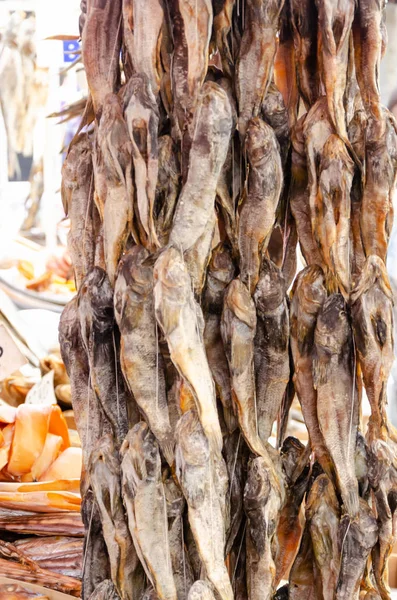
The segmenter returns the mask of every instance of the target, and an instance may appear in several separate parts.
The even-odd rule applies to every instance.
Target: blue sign
[[[63,41],[63,50],[64,62],[68,63],[72,63],[73,62],[78,58],[78,54],[73,53],[80,49],[80,44],[78,40],[69,40],[67,41]]]

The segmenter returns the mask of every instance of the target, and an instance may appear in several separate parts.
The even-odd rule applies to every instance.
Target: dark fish
[[[291,4],[291,18],[294,44],[297,75],[298,89],[307,110],[315,103],[320,94],[320,88],[317,51],[318,14],[315,0],[290,0]]]
[[[220,243],[213,249],[207,272],[207,277],[203,300],[203,306],[205,317],[204,340],[205,348],[208,361],[218,394],[223,406],[223,410],[226,427],[231,431],[236,428],[236,419],[233,408],[231,393],[231,386],[229,369],[221,335],[221,317],[225,290],[234,277],[235,269],[228,247]]]
[[[270,0],[264,3],[259,0],[246,0],[244,10],[244,29],[236,67],[236,91],[239,109],[239,122],[238,126],[241,137],[244,139],[249,120],[258,116],[261,106],[273,74],[273,64],[277,49],[278,42],[277,35],[281,10],[285,0]]]
[[[254,293],[254,298],[257,314],[257,323],[255,339],[255,362],[256,400],[258,427],[259,436],[263,442],[267,442],[272,432],[273,424],[279,412],[290,376],[289,351],[289,312],[285,292],[285,283],[281,271],[269,260],[264,258],[261,267],[259,280]]]
[[[240,269],[242,282],[247,285],[252,295],[255,289],[259,276],[261,257],[266,251],[276,218],[276,212],[283,184],[283,175],[278,143],[272,128],[258,117],[249,121],[246,134],[246,149],[248,162],[250,166],[239,219],[238,240],[240,255]]]
[[[340,294],[333,294],[324,303],[318,317],[314,336],[315,356],[313,367],[313,379],[317,394],[317,412],[319,425],[328,451],[334,464],[337,485],[341,494],[345,510],[352,519],[359,513],[358,483],[355,474],[355,450],[359,413],[359,404],[354,357],[353,337],[343,298]]]
[[[386,407],[387,400],[386,391],[387,382],[394,359],[393,318],[393,296],[388,277],[385,264],[378,256],[369,256],[366,262],[360,278],[351,296],[353,326],[357,351],[367,395],[371,406],[371,414],[368,432],[370,439],[377,438],[386,439],[388,426]]]
[[[114,299],[115,317],[120,330],[120,362],[126,382],[139,408],[156,438],[167,461],[171,465],[174,459],[174,440],[168,410],[163,360],[159,350],[157,325],[155,316],[153,292],[153,268],[144,264],[149,255],[148,251],[140,246],[135,246],[124,255],[119,264],[116,281]]]
[[[176,147],[170,135],[162,135],[158,141],[158,175],[156,189],[156,229],[161,246],[167,245],[180,188],[180,181],[181,177],[180,168]]]
[[[81,286],[78,297],[78,305],[83,345],[87,353],[90,370],[91,385],[106,417],[110,423],[118,446],[120,446],[128,430],[129,422],[134,423],[138,419],[135,402],[126,390],[118,359],[113,304],[113,291],[106,274],[100,267],[95,267],[84,280]]]

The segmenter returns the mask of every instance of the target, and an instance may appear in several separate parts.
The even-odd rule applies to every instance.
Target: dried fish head
[[[325,287],[325,278],[324,273],[321,267],[317,265],[314,265],[307,267],[299,273],[294,284],[293,298],[297,292],[297,302],[301,309],[301,313],[305,312],[308,314],[317,316],[319,310],[322,306],[327,295]]]
[[[286,475],[287,481],[291,481],[296,467],[300,458],[305,450],[305,446],[296,438],[292,436],[288,436],[284,441],[280,453],[283,470]]]
[[[262,459],[259,457],[253,460],[252,460],[249,466],[247,481],[244,492],[244,502],[245,510],[249,513],[251,508],[257,508],[258,504],[263,505],[267,503],[270,494],[271,486],[270,478],[265,464]],[[266,531],[258,531],[258,536],[266,536]]]
[[[339,355],[342,348],[351,341],[351,329],[348,321],[345,302],[342,294],[332,294],[324,303],[323,308],[318,318],[315,336],[317,347],[321,347],[323,352],[329,355]]]
[[[134,477],[140,480],[153,481],[158,481],[161,476],[161,461],[157,441],[146,423],[142,421],[134,426],[128,433],[121,447],[120,452],[123,458],[128,452],[131,457],[134,470]],[[138,485],[138,480],[134,480],[130,481],[132,488]]]
[[[249,121],[247,129],[246,140],[245,145],[248,158],[252,167],[257,168],[265,163],[273,152],[279,152],[278,144],[272,128],[259,117],[255,117]]]
[[[254,295],[254,299],[259,315],[264,316],[277,308],[283,301],[285,297],[285,282],[284,277],[281,271],[271,260],[264,258],[262,262],[259,279]]]

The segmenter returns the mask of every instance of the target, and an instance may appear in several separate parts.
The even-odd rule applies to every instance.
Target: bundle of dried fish
[[[380,105],[378,82],[379,64],[385,45],[384,2],[372,0],[213,0],[116,0],[91,0],[82,3],[83,60],[91,95],[80,127],[92,122],[92,131],[75,136],[65,164],[63,190],[72,221],[71,242],[79,296],[66,307],[59,328],[77,426],[83,442],[82,514],[86,532],[82,597],[150,600],[277,599],[388,599],[386,563],[396,537],[397,435],[386,413],[386,385],[392,362],[392,297],[385,265],[397,171],[396,125],[390,113]],[[4,418],[0,456],[7,460],[15,425]],[[369,424],[360,423],[362,380],[372,409]],[[65,508],[80,506],[64,488],[54,500]],[[38,522],[26,517],[40,533],[53,532],[54,522]],[[296,275],[298,244],[306,267]],[[9,531],[25,531],[26,522],[16,519]],[[0,490],[0,497],[11,509],[17,504]],[[48,496],[41,490],[41,504],[48,506]],[[284,576],[289,583],[276,590]]]

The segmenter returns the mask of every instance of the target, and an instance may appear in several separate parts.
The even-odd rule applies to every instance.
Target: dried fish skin
[[[172,89],[174,126],[178,133],[176,137],[182,140],[181,165],[183,178],[185,182],[189,164],[189,156],[195,127],[193,121],[199,100],[200,91],[207,73],[209,48],[213,21],[213,9],[211,0],[166,0],[169,12],[174,50],[171,68],[171,82]]]
[[[114,92],[119,75],[119,57],[121,45],[122,0],[89,0],[86,17],[82,33],[82,57],[97,120],[101,118],[102,110],[106,103],[107,94]]]
[[[191,286],[191,280],[181,253],[175,247],[168,247],[159,256],[154,267],[154,294],[156,319],[166,339],[173,363],[193,394],[200,420],[211,447],[216,453],[220,453],[222,446],[222,436],[216,406],[215,388],[208,363],[202,338],[203,318],[199,305],[195,302]]]
[[[270,600],[274,592],[276,569],[272,555],[272,539],[276,532],[281,500],[276,489],[272,485],[267,465],[263,458],[258,457],[251,460],[248,469],[248,476],[244,492],[244,506],[247,517],[247,539],[246,543],[247,561],[247,587],[250,600]]]
[[[188,411],[181,418],[177,426],[176,435],[176,474],[187,502],[189,523],[202,561],[206,569],[207,576],[222,600],[232,600],[233,592],[227,571],[224,562],[225,536],[225,525],[222,509],[216,487],[216,478],[207,438],[194,411]]]
[[[101,519],[104,537],[109,555],[112,581],[122,599],[135,600],[139,597],[137,587],[134,582],[136,573],[139,569],[139,561],[129,534],[121,494],[120,467],[118,454],[111,436],[107,435],[101,439],[97,449],[92,452],[90,463],[90,479],[96,502],[97,502]]]
[[[252,295],[258,281],[261,259],[261,255],[265,253],[276,217],[276,210],[278,205],[283,183],[282,167],[278,143],[272,128],[257,116],[248,123],[246,135],[246,148],[247,156],[250,167],[246,185],[245,196],[241,210],[238,229],[238,242],[240,254],[240,270],[242,282],[247,284]]]
[[[224,438],[224,455],[228,473],[229,485],[227,493],[227,499],[230,509],[230,524],[226,531],[226,541],[225,556],[229,555],[236,540],[240,541],[238,536],[243,518],[243,501],[244,485],[249,454],[248,448],[245,443],[241,433],[238,429]]]
[[[321,63],[321,76],[325,88],[329,113],[333,124],[337,132],[345,143],[348,143],[347,128],[343,101],[347,80],[347,71],[349,47],[349,42],[355,10],[356,0],[315,0],[318,12],[318,51]]]
[[[158,334],[154,308],[153,287],[153,268],[144,264],[145,260],[149,257],[149,252],[141,246],[135,246],[122,257],[119,264],[114,295],[115,317],[121,334],[120,345],[120,361],[125,380],[139,408],[155,436],[168,463],[172,465],[174,458],[174,437],[169,418],[163,360],[158,347]]]
[[[82,341],[88,357],[91,384],[95,395],[101,405],[104,415],[111,424],[118,446],[120,446],[128,429],[129,421],[136,422],[136,409],[134,401],[129,395],[125,387],[118,359],[117,347],[114,326],[113,290],[105,271],[99,267],[95,267],[84,280],[81,286],[78,296],[78,304]]]
[[[333,480],[333,466],[319,424],[317,412],[317,392],[314,386],[313,375],[313,366],[314,338],[317,319],[327,296],[324,274],[320,266],[312,265],[304,269],[298,274],[293,287],[290,309],[290,340],[294,366],[294,373],[293,380],[311,442],[312,448],[325,473]]]
[[[273,425],[281,406],[290,376],[289,347],[289,312],[285,292],[285,282],[281,271],[268,259],[264,258],[262,262],[259,279],[253,296],[257,313],[257,325],[255,339],[256,406],[257,410],[258,432],[263,443],[267,442],[271,434]]]
[[[328,451],[334,464],[337,485],[341,494],[345,510],[349,517],[354,518],[359,511],[358,483],[355,474],[355,450],[359,413],[352,332],[348,319],[344,299],[340,294],[332,294],[324,303],[318,317],[314,336],[315,356],[313,367],[313,378],[317,396],[317,412],[319,425]]]
[[[118,261],[123,252],[132,227],[133,211],[132,166],[132,146],[129,136],[126,122],[124,119],[121,99],[115,94],[110,94],[105,97],[105,102],[101,119],[97,132],[94,149],[95,201],[103,223],[103,232],[104,254],[107,273],[113,286]]]
[[[311,215],[311,219],[314,235],[319,247],[325,263],[337,280],[342,293],[346,298],[350,290],[350,250],[349,246],[350,238],[351,193],[354,171],[354,164],[349,155],[345,145],[339,136],[333,134],[329,136],[324,146],[319,168],[318,189],[315,202],[315,212]]]
[[[232,281],[228,287],[224,297],[224,304],[221,323],[221,333],[227,359],[229,364],[232,392],[232,399],[242,433],[250,449],[258,455],[266,457],[267,451],[259,436],[257,418],[254,361],[254,342],[257,320],[255,306],[247,288],[238,277]]]
[[[368,256],[360,278],[351,295],[351,305],[354,333],[359,362],[361,366],[364,383],[371,408],[371,416],[369,426],[369,432],[370,438],[375,437],[386,439],[388,423],[385,405],[387,401],[386,394],[386,385],[394,359],[393,318],[393,296],[385,265],[378,256]]]
[[[85,530],[84,548],[83,552],[82,587],[82,598],[88,598],[101,583],[103,581],[111,577],[109,556],[108,555],[106,544],[104,539],[99,509],[93,494],[91,486],[83,498],[81,512]]]
[[[153,93],[157,95],[160,88],[161,73],[160,52],[162,29],[164,18],[164,13],[162,3],[158,0],[141,1],[139,0],[122,0],[123,28],[123,36],[124,40],[134,73],[143,74],[147,76]]]
[[[203,86],[197,101],[197,106],[195,114],[193,139],[189,157],[189,168],[186,181],[181,192],[175,212],[169,242],[185,252],[195,245],[205,229],[214,209],[217,185],[220,174],[226,158],[233,122],[232,109],[226,92],[218,84],[208,81]]]
[[[317,46],[318,15],[315,0],[290,0],[291,4],[291,16],[294,44],[297,75],[298,89],[307,110],[316,102],[320,94],[320,86],[318,70]]]
[[[249,120],[258,115],[273,74],[273,64],[277,49],[278,43],[277,35],[280,15],[285,0],[271,0],[265,3],[260,0],[246,0],[244,29],[236,66],[236,92],[239,109],[239,120],[238,127],[241,138],[245,137]]]
[[[382,135],[384,126],[379,90],[379,80],[380,64],[382,56],[383,34],[383,29],[385,17],[385,8],[386,4],[385,0],[359,0],[355,18],[353,25],[354,45],[355,62],[357,79],[363,101],[367,114],[373,118],[377,124],[378,136]]]
[[[213,249],[207,272],[206,286],[203,297],[203,309],[205,316],[205,326],[203,336],[206,354],[218,395],[223,405],[225,422],[229,431],[234,431],[236,424],[231,395],[231,388],[229,368],[223,345],[221,334],[221,317],[225,290],[234,277],[235,269],[229,249],[221,242]]]
[[[161,247],[166,245],[168,241],[181,184],[181,175],[179,161],[177,154],[177,149],[170,135],[162,135],[158,141],[158,162],[159,166],[156,190],[156,199],[155,204],[156,212],[155,225]]]
[[[88,133],[81,133],[71,148],[62,166],[62,199],[65,212],[70,218],[70,229],[68,235],[68,249],[72,260],[75,276],[76,288],[79,289],[81,282],[88,272],[94,266],[95,242],[92,218],[94,182],[93,177],[92,148],[92,141]]]
[[[314,557],[319,576],[322,596],[325,600],[334,600],[336,588],[338,581],[340,562],[339,531],[340,515],[340,509],[333,485],[326,475],[320,475],[315,481],[311,489],[306,505],[306,516],[312,541]]]
[[[360,498],[360,509],[357,517],[354,521],[350,521],[348,517],[344,516],[341,521],[340,530],[340,536],[342,552],[339,578],[335,598],[337,600],[346,600],[357,597],[358,598],[360,587],[368,557],[378,538],[378,527],[376,518],[368,505],[364,500]]]
[[[393,222],[393,203],[392,199],[396,184],[397,170],[397,127],[394,117],[384,108],[385,132],[379,139],[376,135],[376,121],[369,118],[366,133],[365,160],[366,168],[364,190],[362,198],[361,216],[360,221],[361,234],[364,250],[367,257],[372,254],[377,255],[385,261],[386,259],[387,245]]]
[[[159,246],[154,223],[154,211],[157,177],[158,179],[158,141],[159,113],[155,97],[146,74],[138,74],[132,76],[126,84],[124,92],[124,113],[131,144],[131,150],[134,168],[134,176],[137,210],[141,227],[141,243],[153,249]]]
[[[167,511],[163,482],[161,476],[161,461],[157,443],[146,423],[140,422],[131,429],[127,435],[121,449],[122,493],[128,517],[128,525],[137,553],[149,580],[152,584],[161,600],[177,600],[177,594],[172,571],[171,558],[169,545]]]

